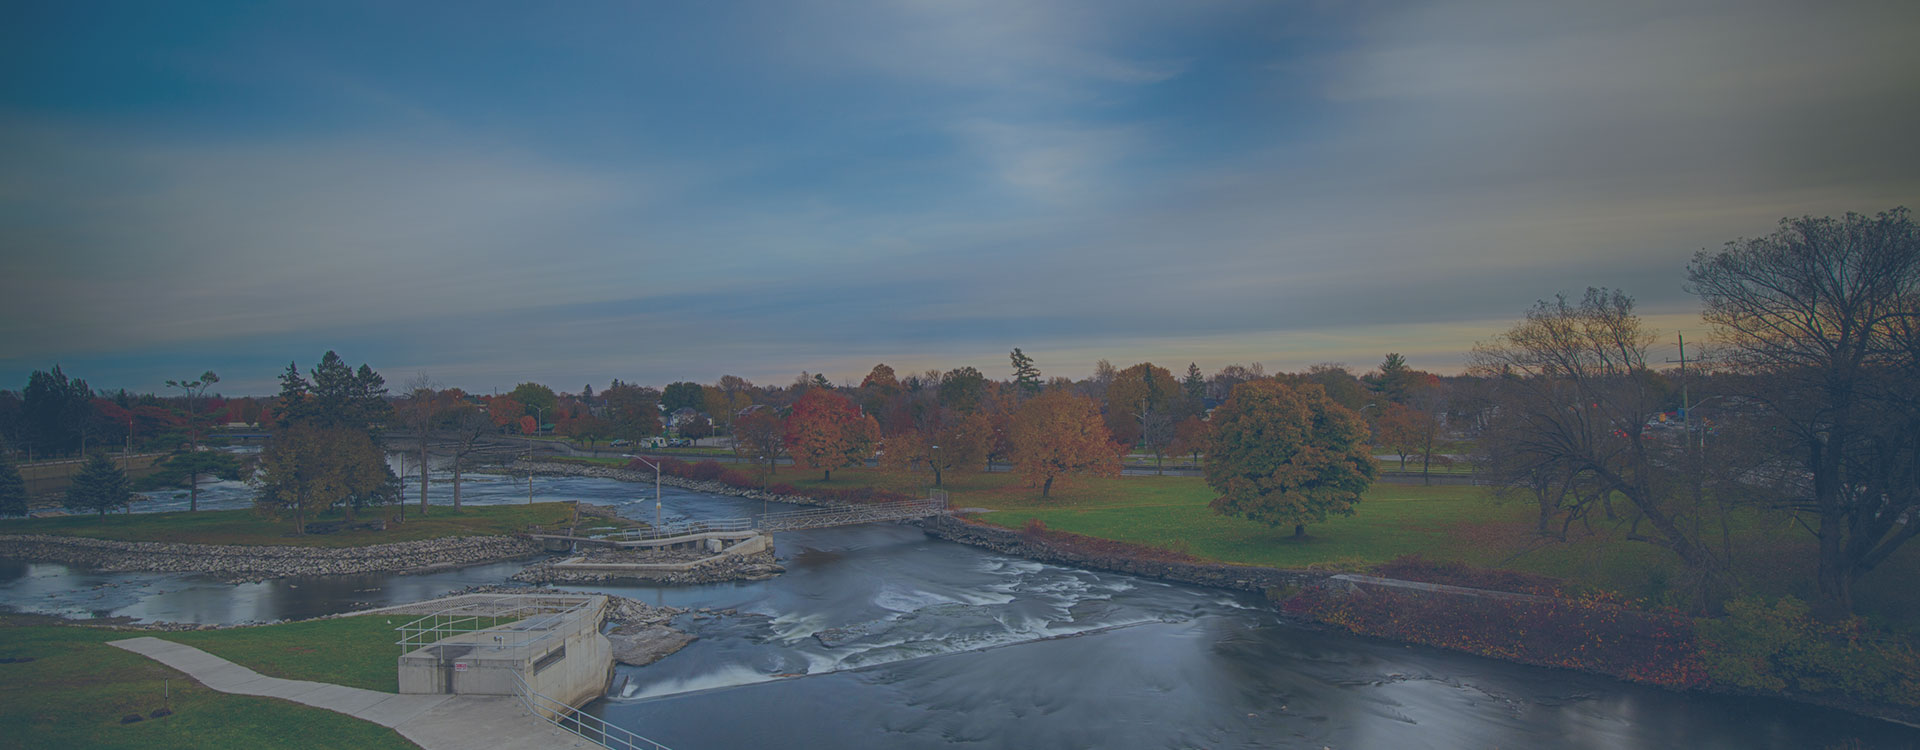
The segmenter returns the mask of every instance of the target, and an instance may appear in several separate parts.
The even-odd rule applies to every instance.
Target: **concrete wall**
[[[606,597],[592,595],[590,606],[564,617],[541,622],[537,617],[523,620],[518,631],[511,625],[451,636],[399,657],[399,687],[402,694],[517,695],[516,674],[535,692],[576,707],[602,695],[613,674],[612,645],[599,631],[605,613]],[[530,622],[541,623],[539,629],[525,629]]]

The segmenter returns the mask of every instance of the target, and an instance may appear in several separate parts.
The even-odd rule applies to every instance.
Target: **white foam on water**
[[[818,614],[806,615],[797,615],[790,613],[784,613],[772,618],[768,624],[774,629],[774,638],[789,644],[810,638],[813,634],[827,627],[827,619],[825,615]]]
[[[875,594],[871,601],[876,606],[893,612],[902,613],[914,612],[938,604],[955,604],[958,600],[940,595],[933,592],[921,590],[911,590],[888,584]]]
[[[773,681],[778,678],[738,664],[731,664],[715,671],[685,678],[672,679],[641,687],[629,685],[620,697],[624,700],[642,700],[697,691],[736,687]]]

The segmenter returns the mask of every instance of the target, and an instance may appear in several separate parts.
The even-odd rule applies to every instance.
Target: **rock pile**
[[[540,554],[540,546],[528,540],[502,536],[455,537],[354,547],[317,547],[189,544],[117,541],[53,535],[0,535],[0,558],[52,561],[106,571],[194,572],[214,574],[230,582],[250,582],[295,575],[327,575],[402,572],[485,563]]]
[[[584,570],[556,568],[553,560],[543,561],[529,566],[513,576],[514,580],[536,583],[588,583],[637,580],[679,585],[741,580],[766,580],[786,570],[777,562],[772,549],[752,553],[715,555],[704,564],[685,569]],[[582,562],[621,564],[636,563],[684,562],[690,558],[674,552],[633,553],[629,551],[591,554]],[[703,554],[693,554],[690,559],[703,558]]]

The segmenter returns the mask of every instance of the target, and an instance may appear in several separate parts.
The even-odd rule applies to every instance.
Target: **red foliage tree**
[[[850,399],[824,388],[811,388],[796,402],[786,423],[785,444],[798,465],[823,471],[823,480],[830,480],[832,469],[860,465],[872,454],[879,435],[878,426],[872,418],[862,414]]]
[[[1056,478],[1071,474],[1116,475],[1120,472],[1120,449],[1114,444],[1096,405],[1090,398],[1056,389],[1026,401],[1013,416],[1009,433],[1015,470],[1024,477],[1028,485],[1042,488],[1042,497],[1047,497]]]

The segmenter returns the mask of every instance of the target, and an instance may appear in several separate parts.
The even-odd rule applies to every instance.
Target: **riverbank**
[[[33,535],[0,535],[0,558],[55,562],[104,571],[186,572],[211,574],[229,582],[251,582],[296,575],[335,575],[377,573],[410,573],[538,556],[544,553],[537,543],[508,535],[453,537],[351,547],[325,547],[226,545],[119,541],[70,536],[37,534]]]

